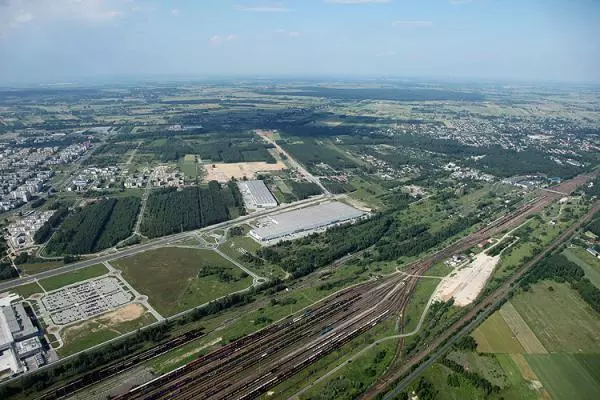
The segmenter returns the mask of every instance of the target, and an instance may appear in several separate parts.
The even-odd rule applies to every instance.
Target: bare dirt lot
[[[453,273],[441,283],[436,292],[435,296],[437,300],[447,301],[454,296],[456,306],[465,306],[473,302],[482,290],[493,271],[501,256],[489,256],[484,253],[479,253],[471,263],[464,267],[462,267]]]
[[[241,163],[229,163],[207,164],[204,166],[205,172],[204,180],[207,182],[213,180],[223,183],[227,182],[233,177],[237,179],[241,179],[245,177],[248,179],[254,179],[259,172],[280,171],[287,168],[282,162],[273,163],[259,162],[245,162]]]

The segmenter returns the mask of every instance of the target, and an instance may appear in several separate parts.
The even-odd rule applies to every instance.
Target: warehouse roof
[[[259,222],[260,226],[251,232],[253,236],[261,240],[270,240],[300,232],[317,229],[330,225],[351,220],[365,215],[365,212],[358,210],[343,203],[337,202],[325,203],[279,214],[263,219]]]

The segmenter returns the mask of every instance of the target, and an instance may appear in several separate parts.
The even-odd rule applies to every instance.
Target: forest
[[[293,193],[298,200],[302,200],[314,195],[322,194],[321,188],[316,183],[310,182],[305,182],[289,181],[288,184],[290,186]]]
[[[302,143],[280,143],[281,146],[300,162],[306,166],[309,171],[315,171],[315,167],[319,164],[324,163],[336,170],[352,169],[359,167],[356,163],[341,153],[332,148],[319,143],[315,140],[307,139]]]
[[[204,138],[210,140],[184,140],[184,138],[176,136],[156,139],[143,144],[140,149],[141,152],[155,155],[162,162],[176,161],[187,154],[197,154],[202,160],[209,160],[213,162],[223,162],[227,163],[244,162],[264,161],[270,163],[275,163],[276,161],[268,151],[273,145],[258,142],[254,143],[250,141],[251,137],[235,138],[218,138],[211,135]]]
[[[43,243],[50,238],[55,229],[59,226],[69,213],[68,208],[64,206],[60,206],[52,215],[42,226],[34,235],[34,241],[39,244]]]
[[[48,253],[53,255],[68,254],[86,254],[99,251],[115,245],[120,241],[128,237],[131,233],[136,220],[140,205],[139,198],[130,197],[118,199],[112,198],[100,201],[77,210],[65,220],[57,232],[50,240],[47,247]]]
[[[205,187],[190,187],[178,192],[174,189],[165,189],[153,192],[148,199],[141,229],[142,233],[149,237],[157,237],[199,228],[225,221],[230,218],[229,207],[239,207],[240,196],[232,190],[232,185],[228,185],[223,188],[218,182],[212,181]]]

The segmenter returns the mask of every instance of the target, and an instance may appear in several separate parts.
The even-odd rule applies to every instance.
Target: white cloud
[[[171,15],[176,16],[178,16],[180,14],[180,10],[178,9],[172,9],[171,11]]]
[[[294,9],[286,7],[282,3],[276,2],[278,3],[271,3],[251,5],[234,5],[233,9],[237,11],[250,12],[261,12],[265,13],[288,12],[295,11]]]
[[[219,45],[225,42],[229,42],[233,41],[237,39],[237,35],[233,34],[226,35],[228,36],[215,35],[210,38],[209,41],[212,45]]]
[[[324,1],[328,3],[341,4],[383,4],[390,3],[393,1],[391,0],[326,0]]]
[[[293,31],[288,33],[288,36],[293,37],[297,37],[301,36],[301,33],[299,32]]]
[[[291,37],[297,37],[301,36],[301,33],[297,31],[289,31],[285,29],[277,29],[273,31],[275,34],[288,36]]]
[[[33,15],[31,13],[27,12],[23,13],[18,15],[14,17],[13,21],[20,24],[22,23],[26,23],[32,20],[33,19]]]
[[[424,28],[429,27],[433,25],[433,22],[428,20],[399,20],[393,22],[392,25],[397,27],[408,28]]]

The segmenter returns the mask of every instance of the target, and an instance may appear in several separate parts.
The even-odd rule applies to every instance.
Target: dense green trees
[[[74,212],[62,225],[58,231],[48,243],[47,250],[50,254],[84,254],[98,251],[113,246],[130,235],[136,219],[140,204],[139,198],[123,198],[119,199],[111,198],[94,203]]]
[[[298,200],[302,200],[314,195],[318,195],[322,193],[321,189],[316,183],[310,182],[302,182],[290,181],[289,185],[290,185],[293,193]]]
[[[58,227],[66,217],[68,214],[68,208],[64,206],[60,206],[55,212],[42,226],[34,235],[34,241],[39,244],[44,242],[49,239],[54,229]]]
[[[223,189],[217,181],[211,181],[207,187],[192,187],[177,191],[173,189],[167,189],[154,192],[149,197],[141,229],[143,234],[150,237],[156,237],[198,228],[229,220],[229,207],[236,207],[235,195],[232,191],[233,185],[228,185]]]
[[[346,225],[332,228],[321,234],[319,249],[311,246],[298,246],[294,243],[287,241],[270,248],[263,248],[260,253],[266,260],[283,266],[294,278],[306,275],[321,267],[326,265],[348,254],[368,248],[374,244],[387,232],[392,221],[390,217],[378,215],[368,220],[351,225]],[[311,237],[299,240],[301,244],[304,239],[307,243],[311,243]]]

